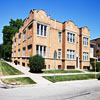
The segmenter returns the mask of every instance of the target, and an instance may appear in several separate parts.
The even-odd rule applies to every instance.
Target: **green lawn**
[[[79,74],[77,75],[56,75],[55,77],[55,81],[54,80],[54,76],[43,76],[44,78],[52,82],[54,82],[66,81],[79,80],[93,79],[95,79],[95,74]],[[98,76],[99,75],[96,75],[96,79]]]
[[[55,73],[53,72],[58,73],[81,73],[83,71],[77,70],[54,70],[56,71],[52,70],[46,70],[42,72],[45,73]]]
[[[90,72],[94,72],[96,71],[90,70],[86,70],[85,71]]]
[[[11,84],[13,82],[17,84],[15,85],[26,85],[31,84],[35,84],[37,83],[30,78],[28,77],[16,77],[18,78],[14,78],[2,79],[2,83],[3,82],[6,84]]]
[[[17,75],[24,74],[18,70],[14,68],[10,65],[2,61],[0,61],[0,75],[4,76],[9,75]]]

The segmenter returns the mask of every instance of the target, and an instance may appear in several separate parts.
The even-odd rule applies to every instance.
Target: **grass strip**
[[[54,81],[54,76],[43,76],[44,78],[52,82],[55,82],[66,81],[79,80],[84,80],[91,79],[95,79],[95,74],[80,74],[76,75],[57,75],[56,74],[55,79]],[[96,79],[98,76],[99,75],[96,75]]]
[[[55,70],[55,73],[82,73],[82,71],[78,70]],[[54,70],[46,70],[44,71],[42,72],[44,73],[54,73]]]
[[[16,85],[26,85],[31,84],[35,84],[37,83],[30,78],[28,77],[18,77],[16,78],[10,78],[2,79],[2,83],[3,82],[6,84],[10,84],[13,83],[11,82],[16,83]]]
[[[10,75],[18,75],[23,74],[23,73],[13,67],[5,62],[1,61],[0,62],[0,72],[1,72],[3,76]]]

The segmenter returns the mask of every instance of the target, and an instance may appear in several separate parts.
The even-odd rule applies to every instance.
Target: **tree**
[[[29,62],[30,72],[37,72],[35,73],[41,72],[41,71],[44,67],[45,62],[43,57],[38,55],[37,55],[30,57]]]
[[[3,58],[3,44],[0,44],[0,58]]]
[[[99,72],[100,72],[100,62],[91,62],[93,72],[94,71],[95,71],[95,67],[96,69],[96,71]]]
[[[12,48],[12,39],[16,32],[18,32],[20,27],[24,24],[23,23],[22,19],[18,19],[16,20],[11,19],[9,23],[11,25],[7,26],[4,26],[2,31],[3,35],[3,42],[4,54],[6,58],[11,58]]]

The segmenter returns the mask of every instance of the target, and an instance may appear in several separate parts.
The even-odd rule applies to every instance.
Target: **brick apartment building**
[[[96,57],[98,62],[100,62],[100,38],[96,38],[98,39],[94,39],[90,41],[91,45],[90,44],[91,48],[93,48],[93,53],[95,58]]]
[[[19,33],[16,33],[12,40],[13,41],[12,48],[12,61],[18,60],[18,64],[27,67],[29,66],[29,57],[37,54],[42,55],[45,59],[45,68],[48,69],[54,69],[54,53],[55,49],[57,52],[56,69],[85,69],[89,67],[90,65],[90,32],[87,27],[79,28],[71,21],[67,22],[62,22],[64,23],[51,19],[49,15],[48,16],[44,10],[40,10],[38,11],[34,9],[30,11],[30,13],[29,17],[24,20],[24,25],[19,29]]]

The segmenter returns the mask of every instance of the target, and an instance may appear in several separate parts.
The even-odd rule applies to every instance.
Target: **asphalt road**
[[[100,81],[96,80],[83,80],[81,81],[76,81],[64,82],[56,83],[52,85],[52,84],[44,86],[45,85],[37,86],[39,85],[35,86],[29,86],[13,88],[8,89],[0,88],[0,100],[100,100]]]

